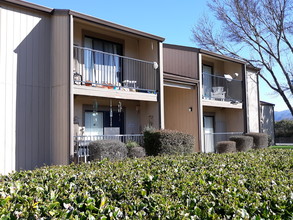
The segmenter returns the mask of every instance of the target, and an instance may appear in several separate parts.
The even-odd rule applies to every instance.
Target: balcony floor
[[[127,91],[110,89],[88,86],[74,85],[73,88],[73,93],[76,95],[80,95],[91,96],[100,97],[111,98],[120,99],[131,100],[148,101],[157,102],[157,94],[153,94],[149,93],[141,92]]]
[[[224,108],[225,108],[242,109],[243,107],[242,103],[234,103],[232,104],[231,102],[227,101],[223,101],[208,99],[202,99],[202,102],[203,106],[217,107]]]

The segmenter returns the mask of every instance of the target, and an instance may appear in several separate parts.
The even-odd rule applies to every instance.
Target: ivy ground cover
[[[0,177],[0,213],[1,219],[136,219],[289,219],[293,218],[293,150],[267,149],[263,150],[231,154],[208,154],[198,153],[185,156],[172,156],[150,157],[142,159],[129,159],[121,161],[111,162],[105,160],[88,164],[46,167],[30,171],[17,172],[9,175]]]

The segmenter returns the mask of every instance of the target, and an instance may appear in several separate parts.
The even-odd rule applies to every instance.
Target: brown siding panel
[[[195,147],[195,151],[199,151],[198,138],[199,140],[198,129],[198,106],[197,93],[197,89],[184,89],[165,86],[164,88],[165,110],[165,129],[175,130],[187,133],[194,135],[196,144]],[[192,107],[192,111],[190,113],[189,108]]]
[[[198,53],[194,51],[190,51],[164,47],[163,51],[163,55],[164,63],[163,62],[164,68],[164,72],[178,75],[191,78],[198,79]]]

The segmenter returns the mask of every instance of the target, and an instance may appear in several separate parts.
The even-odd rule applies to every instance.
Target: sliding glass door
[[[90,49],[86,49],[84,53],[84,59],[86,74],[85,78],[90,81],[98,84],[111,85],[116,85],[121,82],[122,76],[122,62],[120,57],[115,55],[122,55],[122,45],[115,43],[94,38],[85,37],[84,42],[84,46]]]

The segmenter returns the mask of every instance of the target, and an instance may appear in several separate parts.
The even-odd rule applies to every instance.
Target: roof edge
[[[113,28],[122,31],[137,35],[148,38],[156,40],[162,42],[166,39],[155,35],[154,35],[141,31],[134,29],[121,25],[111,22],[104,20],[88,15],[78,12],[70,10],[69,9],[69,14],[73,16],[78,18],[96,23],[103,26]]]
[[[54,9],[43,6],[32,3],[26,1],[14,0],[2,0],[3,2],[13,4],[19,6],[25,7],[26,8],[35,10],[47,13],[51,13],[53,10]]]

